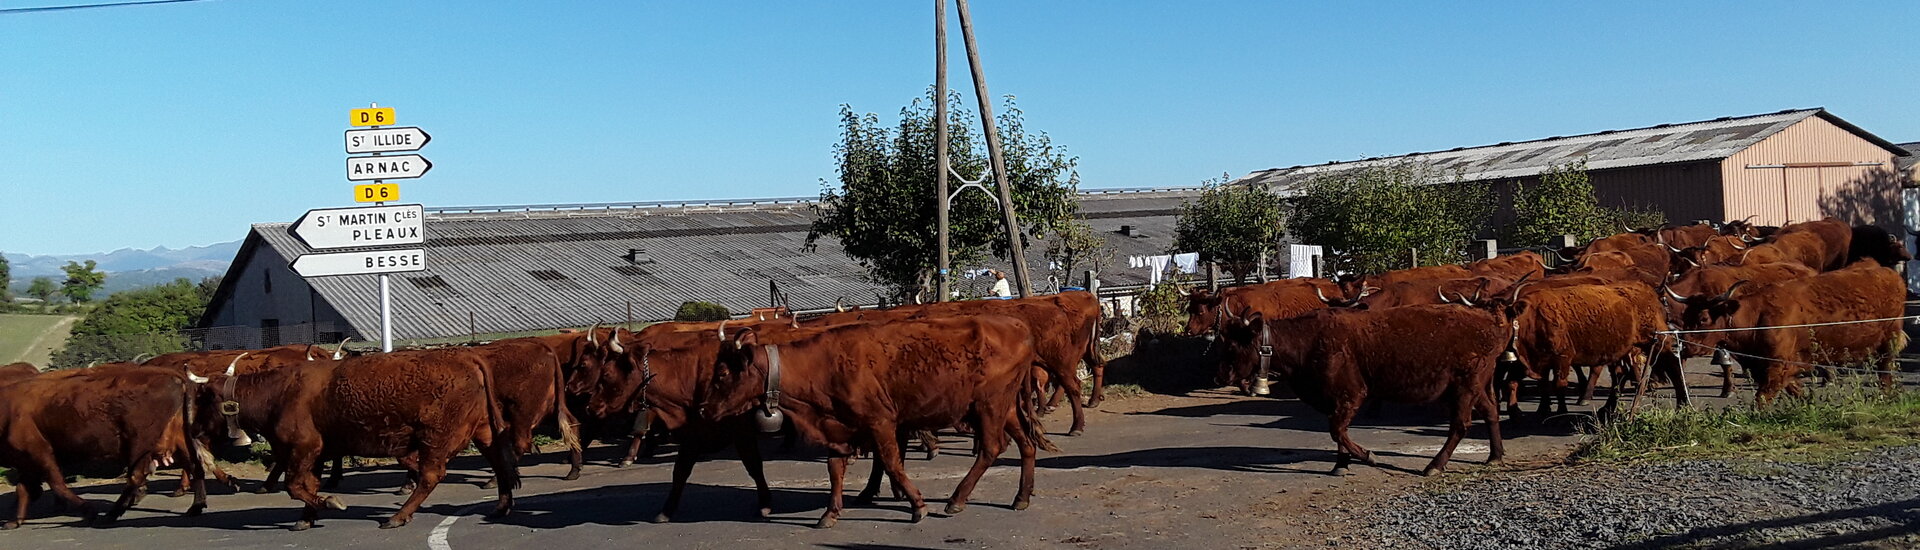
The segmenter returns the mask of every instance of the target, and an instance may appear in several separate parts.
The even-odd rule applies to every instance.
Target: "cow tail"
[[[577,432],[578,421],[566,405],[567,392],[565,376],[556,360],[554,370],[554,389],[555,417],[563,444],[567,446],[569,450],[577,452],[582,450],[580,439]]]
[[[501,410],[497,397],[493,391],[494,379],[491,365],[484,361],[475,361],[481,373],[480,377],[487,413],[490,432],[495,435],[501,434],[505,429],[502,424],[504,416]]]
[[[1017,403],[1015,412],[1025,436],[1036,444],[1040,449],[1051,452],[1057,452],[1061,451],[1046,436],[1037,411],[1037,404],[1040,388],[1032,376],[1022,376],[1028,387],[1018,392]]]
[[[181,433],[185,441],[185,452],[182,483],[191,483],[194,499],[194,505],[190,514],[195,513],[205,505],[207,495],[205,481],[208,471],[213,465],[204,460],[211,458],[210,452],[199,448],[199,435],[196,431],[195,410],[195,398],[200,386],[192,381],[183,380],[182,391],[182,408],[181,417],[183,424]]]

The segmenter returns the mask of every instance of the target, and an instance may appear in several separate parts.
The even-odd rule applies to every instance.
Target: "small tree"
[[[1428,166],[1403,162],[1344,170],[1318,176],[1301,186],[1302,195],[1292,200],[1287,228],[1304,242],[1328,247],[1332,268],[1352,274],[1372,274],[1411,267],[1415,253],[1421,266],[1466,261],[1466,246],[1486,223],[1493,208],[1492,196],[1485,185],[1462,183],[1459,174],[1444,174]]]
[[[1555,166],[1541,175],[1538,184],[1516,186],[1513,200],[1514,220],[1504,231],[1506,240],[1516,245],[1531,246],[1544,244],[1558,235],[1572,235],[1583,241],[1613,233],[1618,228],[1605,226],[1613,219],[1598,205],[1594,189],[1587,174],[1584,159]]]
[[[1060,227],[1048,240],[1044,255],[1051,265],[1055,266],[1054,275],[1062,281],[1073,281],[1078,270],[1083,264],[1096,271],[1115,257],[1115,250],[1083,220],[1075,219]]]
[[[1220,262],[1241,283],[1257,268],[1262,257],[1276,249],[1280,238],[1284,236],[1283,219],[1284,208],[1280,198],[1263,185],[1228,185],[1224,176],[1220,179],[1203,182],[1205,187],[1197,201],[1187,201],[1181,207],[1176,221],[1174,247],[1176,252],[1197,252],[1202,262]]]
[[[727,308],[721,305],[707,302],[691,301],[682,304],[678,309],[674,318],[677,321],[701,322],[716,321],[729,319],[731,315]]]
[[[0,253],[0,302],[4,302],[11,301],[11,292],[10,287],[11,283],[10,262],[5,258],[4,253]]]
[[[53,368],[69,368],[83,366],[93,362],[127,361],[141,354],[158,354],[186,349],[187,338],[179,332],[194,325],[204,312],[207,303],[194,283],[184,278],[163,285],[115,293],[104,300],[76,324],[66,344],[52,359]]]
[[[919,293],[930,279],[937,260],[935,177],[938,173],[933,101],[931,95],[902,109],[897,129],[882,128],[875,114],[860,115],[844,104],[841,109],[841,141],[834,148],[839,173],[836,183],[824,183],[807,242],[810,249],[822,236],[837,239],[847,255],[868,271],[868,278],[892,288],[897,298]],[[996,122],[1001,133],[1011,193],[1022,223],[1022,239],[1043,238],[1071,220],[1077,212],[1077,160],[1055,147],[1045,133],[1030,133],[1024,128],[1023,115],[1010,98]],[[954,268],[982,264],[990,254],[1006,261],[1010,247],[999,206],[989,194],[970,191],[958,194],[950,208],[949,250]],[[975,119],[955,93],[949,96],[949,138],[947,144],[953,170],[970,178],[987,174],[988,158],[979,134],[969,122]],[[951,179],[954,190],[961,184]]]
[[[72,303],[83,303],[91,300],[92,294],[102,288],[106,279],[106,273],[95,270],[97,266],[95,260],[87,260],[84,265],[70,261],[61,269],[66,273],[66,279],[62,285],[61,291]]]
[[[43,303],[50,303],[54,296],[58,294],[60,290],[59,285],[50,277],[42,276],[32,279],[26,291],[27,295],[39,300]]]

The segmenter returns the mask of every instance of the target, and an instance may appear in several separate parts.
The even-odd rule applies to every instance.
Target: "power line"
[[[19,8],[6,8],[0,9],[0,15],[38,12],[61,11],[84,9],[117,7],[204,1],[205,0],[142,0],[127,2],[72,5]]]

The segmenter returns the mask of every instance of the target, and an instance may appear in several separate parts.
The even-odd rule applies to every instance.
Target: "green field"
[[[72,325],[79,317],[52,315],[0,314],[0,364],[24,361],[45,368],[51,356],[65,341]]]

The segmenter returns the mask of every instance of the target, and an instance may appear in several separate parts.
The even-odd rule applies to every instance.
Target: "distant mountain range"
[[[68,261],[95,260],[97,268],[108,273],[103,295],[118,291],[165,283],[180,277],[195,281],[206,277],[223,275],[241,245],[240,240],[203,246],[175,249],[160,247],[144,250],[128,248],[104,253],[61,255],[33,255],[10,253],[4,255],[11,265],[12,287],[18,293],[35,277],[46,276],[60,280],[65,278],[61,269]]]

